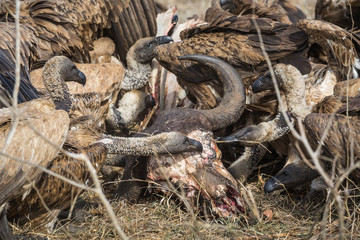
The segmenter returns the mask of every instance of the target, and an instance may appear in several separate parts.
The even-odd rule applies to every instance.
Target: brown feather
[[[13,157],[21,159],[43,167],[47,167],[49,163],[58,153],[58,149],[51,145],[34,132],[27,124],[33,127],[43,136],[54,144],[61,147],[65,139],[70,121],[67,112],[60,110],[55,110],[53,103],[43,99],[38,99],[18,105],[22,117],[12,140],[5,153]],[[1,181],[0,196],[0,205],[15,197],[19,197],[30,189],[25,185],[37,180],[40,176],[42,171],[32,166],[15,161],[8,158],[4,158],[0,166],[1,172],[0,177]],[[11,111],[6,108],[0,110],[1,134],[0,141],[2,146],[4,146],[5,140],[9,132],[10,124],[12,117]]]
[[[47,210],[44,206],[39,196],[40,195],[48,208],[52,210],[56,209],[61,210],[68,208],[75,199],[83,190],[80,189],[53,176],[43,173],[40,179],[35,186],[38,190],[38,194],[33,188],[31,191],[24,199],[18,198],[12,201],[8,214],[8,219],[15,219],[19,224],[23,224],[32,219],[32,227],[35,227],[41,224],[47,224],[51,219],[46,218]],[[51,164],[48,169],[63,176],[83,184],[90,184],[86,181],[91,180],[89,171],[83,161],[71,158],[60,153],[56,158],[52,160]],[[86,154],[97,171],[101,168],[100,167],[106,158],[106,148],[103,144],[97,143],[76,151],[74,152]],[[54,215],[53,218],[58,216]]]
[[[43,62],[55,55],[65,55],[79,62],[90,62],[89,51],[91,50],[93,43],[96,39],[105,35],[113,38],[116,46],[116,54],[126,66],[126,54],[132,44],[133,45],[138,38],[147,37],[156,33],[156,16],[154,0],[142,0],[141,5],[135,5],[129,0],[110,0],[94,1],[90,0],[76,1],[69,1],[61,0],[56,2],[48,0],[33,0],[31,1],[22,1],[21,12],[22,37],[23,41],[22,48],[22,56],[23,66],[26,72],[37,61]],[[13,29],[14,21],[12,14],[16,8],[14,2],[7,1],[0,2],[0,18],[5,29],[9,24]],[[8,34],[10,37],[3,37],[4,41],[0,44],[0,48],[7,52],[13,53],[15,48],[13,45],[15,36],[15,31],[8,31],[1,36]],[[32,93],[35,90],[30,86],[26,86],[21,89],[18,102],[22,102],[36,98],[36,94]],[[5,81],[13,83],[14,73],[5,74]],[[4,87],[5,92],[12,93],[12,85]],[[14,69],[15,62],[12,58],[9,64],[9,69]],[[22,84],[30,84],[28,80],[22,78]],[[145,15],[146,18],[137,18]],[[7,61],[2,58],[2,62]],[[31,96],[22,96],[26,94]]]
[[[339,1],[327,0],[317,0],[315,8],[315,19],[318,19],[330,22],[339,26],[345,29],[350,29],[359,28],[360,24],[360,17],[358,14],[360,9],[360,5],[359,1],[355,0],[343,0]]]
[[[358,77],[359,61],[359,57],[357,52],[360,48],[360,40],[357,35],[331,23],[319,20],[304,20],[306,19],[298,21],[297,26],[309,35],[309,43],[313,44],[322,49],[320,52],[324,51],[333,70],[336,74],[339,81]]]
[[[213,107],[215,102],[219,102],[222,92],[222,88],[220,83],[214,79],[214,72],[197,64],[180,62],[177,57],[187,54],[202,54],[219,57],[232,65],[240,74],[246,86],[250,85],[252,81],[266,71],[268,68],[261,50],[259,41],[253,21],[250,16],[234,16],[223,10],[214,8],[210,8],[206,13],[216,12],[215,16],[210,23],[186,30],[181,33],[182,41],[157,47],[157,59],[161,65],[178,76],[180,85],[189,92],[190,98],[195,98],[197,102],[208,108]],[[271,61],[274,63],[279,61],[287,55],[296,53],[300,55],[306,50],[307,38],[305,34],[295,27],[283,23],[275,22],[269,19],[260,18],[256,18],[262,33],[265,45],[265,49],[268,53]],[[205,87],[210,82],[213,90],[207,89]],[[200,85],[191,84],[187,82],[204,83]],[[207,96],[211,96],[209,101]]]

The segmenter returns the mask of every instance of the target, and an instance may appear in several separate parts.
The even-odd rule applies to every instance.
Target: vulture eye
[[[147,47],[151,47],[152,45],[152,43],[147,43],[146,45]]]
[[[282,173],[286,176],[289,174],[287,173],[289,172],[285,171]]]
[[[76,67],[74,66],[72,66],[71,70],[74,71],[76,70]]]

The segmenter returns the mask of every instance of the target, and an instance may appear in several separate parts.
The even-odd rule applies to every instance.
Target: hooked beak
[[[162,36],[156,37],[156,41],[157,45],[167,44],[168,43],[173,42],[173,40],[170,36],[164,35],[166,36]]]
[[[196,140],[189,138],[189,140],[190,144],[194,146],[195,150],[202,152],[203,148],[203,147],[202,143]]]
[[[273,177],[271,177],[266,183],[264,187],[264,191],[267,195],[268,194],[276,190],[284,189],[283,188],[283,184],[275,178]]]
[[[247,145],[245,141],[249,141],[249,143],[247,144],[251,145],[250,141],[251,142],[256,142],[257,140],[261,135],[261,129],[254,125],[250,125],[239,130],[239,131],[232,135],[225,137],[221,137],[216,140],[216,142],[240,142],[245,145]]]
[[[227,10],[234,8],[234,5],[233,0],[220,0],[220,5],[222,9]]]
[[[271,75],[268,73],[261,77],[256,80],[252,85],[252,89],[253,93],[258,93],[267,90],[273,90],[274,88],[273,82],[271,78]]]
[[[86,77],[84,73],[79,70],[78,69],[78,73],[79,81],[78,82],[84,86],[85,86],[86,82]]]
[[[156,104],[155,98],[150,95],[146,96],[145,100],[145,104],[147,108],[151,108],[155,106]]]

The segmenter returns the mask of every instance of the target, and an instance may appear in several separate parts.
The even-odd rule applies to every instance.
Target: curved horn
[[[216,71],[220,79],[223,83],[224,89],[224,95],[219,105],[213,109],[207,110],[197,110],[207,117],[208,120],[211,124],[213,130],[219,129],[230,125],[237,121],[241,116],[244,110],[245,100],[245,90],[244,85],[242,79],[236,70],[232,66],[221,59],[204,55],[187,55],[178,57],[179,60],[190,60],[198,62],[204,64],[208,66]]]

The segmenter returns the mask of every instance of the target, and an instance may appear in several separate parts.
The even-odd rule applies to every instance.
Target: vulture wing
[[[255,79],[267,70],[267,65],[261,49],[259,40],[254,23],[253,16],[236,16],[226,11],[216,8],[208,8],[207,15],[212,15],[212,21],[207,24],[192,29],[186,30],[181,33],[182,41],[157,47],[157,58],[161,65],[180,77],[179,82],[182,87],[188,90],[190,97],[194,98],[206,107],[214,107],[221,97],[222,93],[222,88],[220,83],[213,79],[214,72],[198,64],[187,62],[180,62],[177,57],[188,54],[202,54],[218,57],[228,62],[239,72],[248,87],[251,83],[252,79]],[[255,17],[262,34],[266,50],[270,58],[273,63],[283,60],[287,56],[291,54],[302,55],[307,48],[307,37],[305,33],[294,26],[274,21],[270,19]],[[205,86],[205,81],[210,81],[210,83]]]
[[[34,0],[26,1],[22,0],[21,8],[22,40],[22,75],[19,102],[23,102],[36,98],[38,94],[29,81],[27,72],[30,67],[40,67],[34,63],[43,63],[52,56],[63,54],[78,62],[90,62],[89,52],[93,45],[93,41],[102,36],[110,36],[116,44],[116,54],[126,66],[126,53],[136,40],[143,37],[156,36],[156,13],[154,0],[102,0],[98,1],[88,0],[61,0],[57,1],[47,0]],[[0,1],[1,36],[5,39],[0,44],[0,60],[3,66],[1,77],[1,91],[11,95],[13,90],[15,62],[14,57],[15,48],[14,44],[15,34],[12,15],[15,11],[15,1]]]
[[[57,1],[47,0],[32,0],[30,1],[22,1],[21,15],[23,16],[21,20],[22,23],[33,28],[35,34],[41,44],[39,44],[41,53],[41,60],[46,60],[56,54],[64,54],[74,58],[78,62],[89,62],[89,51],[93,44],[93,40],[108,34],[114,41],[116,45],[116,50],[121,60],[125,63],[125,57],[128,50],[139,38],[151,36],[155,36],[156,32],[156,13],[154,0],[102,0],[98,1],[88,0],[61,0]],[[10,3],[7,1],[0,4],[2,8],[0,15],[5,16],[2,20],[13,21],[7,13],[13,13],[15,8],[15,3]]]
[[[312,46],[310,50],[310,54],[315,53],[315,52],[325,54],[328,61],[332,67],[332,70],[337,74],[338,81],[355,78],[359,76],[358,72],[360,68],[358,51],[360,50],[360,40],[357,35],[342,28],[334,24],[320,20],[311,20],[303,19],[298,22],[297,26],[308,34],[309,42]],[[316,57],[323,58],[323,56],[318,56],[316,53]]]
[[[45,225],[57,216],[58,212],[69,207],[74,200],[83,190],[76,187],[56,177],[43,173],[36,185],[38,192],[32,189],[27,196],[23,199],[19,197],[13,200],[7,215],[9,219],[13,219],[18,223],[23,224],[30,220],[33,227],[41,224]],[[70,130],[64,144],[64,148],[72,152],[86,154],[98,172],[106,158],[107,149],[104,144],[100,143],[91,144],[98,139],[98,133],[90,127],[87,129],[86,121],[84,121],[85,124],[80,124],[80,129]],[[85,163],[81,160],[75,159],[61,153],[50,160],[48,169],[56,173],[80,183],[87,184],[91,180],[89,171]],[[43,203],[51,210],[49,213]],[[39,198],[39,193],[42,198]]]
[[[316,148],[328,124],[330,124],[330,128],[324,141],[322,149],[328,157],[334,157],[336,156],[342,159],[342,164],[345,166],[348,159],[351,159],[351,154],[354,154],[355,159],[358,160],[360,155],[360,140],[359,136],[360,132],[360,120],[356,117],[348,117],[344,115],[337,114],[332,118],[331,114],[309,114],[305,119],[305,125],[309,140],[314,150]],[[347,149],[352,149],[353,152],[347,151]],[[358,179],[360,176],[358,174]]]
[[[359,14],[360,8],[360,2],[357,0],[340,0],[336,1],[332,0],[317,0],[315,8],[315,19],[327,21],[346,29],[350,29],[359,28],[360,24],[360,18]]]
[[[4,23],[0,22],[0,33],[2,37],[3,41],[0,41],[0,87],[3,93],[2,96],[6,98],[7,103],[0,103],[0,107],[4,107],[11,102],[12,95],[12,91],[14,87],[15,83],[15,25],[12,23]],[[36,38],[23,38],[28,35],[33,36],[30,28],[23,26],[20,31],[22,36],[20,44],[21,44],[20,55],[20,86],[18,98],[19,103],[27,101],[38,98],[38,91],[31,85],[30,80],[28,69],[29,61],[28,63],[28,58],[32,55],[30,49],[35,48],[36,46]]]
[[[38,131],[38,133],[48,139],[53,143],[61,147],[64,142],[69,126],[69,118],[67,112],[60,110],[55,110],[53,104],[46,100],[42,99],[36,99],[19,105],[19,112],[22,117],[10,144],[5,151],[7,155],[24,160],[43,167],[47,167],[50,161],[57,156],[58,150],[33,131],[29,125]],[[14,197],[18,197],[30,190],[32,182],[38,180],[41,174],[41,170],[27,164],[16,161],[6,157],[1,157],[0,166],[0,205]],[[0,109],[0,130],[1,134],[0,141],[0,145],[3,146],[8,135],[11,123],[12,113],[8,108]]]

